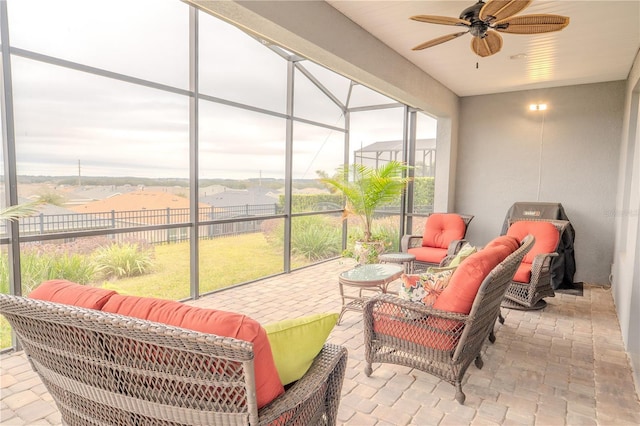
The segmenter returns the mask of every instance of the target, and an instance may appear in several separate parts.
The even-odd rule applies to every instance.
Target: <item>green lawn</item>
[[[199,270],[201,293],[248,281],[283,271],[282,252],[268,243],[261,232],[224,238],[200,241],[199,250],[200,261]],[[128,294],[177,300],[189,297],[190,256],[189,245],[187,242],[174,244],[155,246],[155,267],[152,273],[137,277],[126,278],[102,283],[101,287],[115,290],[122,294]]]

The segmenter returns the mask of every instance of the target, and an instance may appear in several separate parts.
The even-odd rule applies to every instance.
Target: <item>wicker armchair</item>
[[[283,394],[261,409],[256,408],[253,344],[231,338],[202,333],[100,311],[15,296],[0,294],[0,311],[11,324],[31,363],[57,404],[65,424],[156,425],[240,425],[335,424],[347,359],[347,349],[326,343],[307,373]]]
[[[536,238],[536,244],[525,258],[519,268],[524,270],[523,274],[516,273],[514,279],[507,290],[502,306],[506,308],[522,310],[535,310],[544,308],[547,304],[542,298],[556,296],[552,287],[551,265],[553,258],[559,256],[556,252],[562,234],[569,224],[566,220],[549,220],[513,219],[509,224],[507,235],[521,236],[525,234],[533,234]],[[537,234],[540,222],[549,223],[557,230],[557,234],[551,235],[547,230],[548,240],[545,247],[542,236]],[[518,222],[520,230],[513,231],[513,224]]]
[[[410,253],[416,255],[416,259],[413,264],[415,273],[423,272],[430,266],[437,266],[446,258],[450,258],[458,252],[465,242],[464,238],[466,234],[468,226],[474,216],[461,214],[449,213],[431,213],[427,219],[423,235],[404,235],[401,240],[401,251],[405,253]],[[444,228],[448,224],[447,218],[458,216],[462,219],[463,228],[450,231]],[[442,239],[437,246],[422,245],[425,240],[425,235],[437,235],[436,239]],[[435,230],[430,228],[435,226]]]
[[[396,364],[415,368],[438,377],[455,386],[456,390],[455,398],[460,404],[464,403],[465,395],[462,391],[462,378],[473,360],[478,368],[482,368],[481,350],[485,341],[493,332],[493,328],[500,309],[500,304],[518,266],[525,255],[533,246],[535,239],[529,235],[517,249],[491,270],[481,283],[468,315],[443,311],[414,302],[407,301],[388,294],[377,296],[371,299],[365,304],[364,311],[365,375],[372,375],[372,363],[376,362]]]

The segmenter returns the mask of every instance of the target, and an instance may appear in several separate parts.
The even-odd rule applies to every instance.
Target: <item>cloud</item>
[[[18,168],[20,174],[51,175],[77,175],[78,161],[85,176],[189,177],[189,97],[44,63],[13,55],[12,59],[14,90],[14,105]],[[180,88],[186,89],[188,80],[188,5],[174,0],[119,0],[87,7],[84,0],[30,0],[8,3],[12,46]],[[200,14],[200,89],[203,94],[284,114],[286,105],[286,61],[258,41],[232,26],[209,15]],[[204,178],[284,177],[286,120],[280,117],[202,100],[199,107],[199,175]],[[293,178],[314,178],[316,170],[334,171],[343,160],[344,132],[296,121],[293,128]],[[351,152],[371,142],[402,139],[403,108],[351,113]],[[345,125],[342,111],[300,72],[295,70],[294,116],[338,127]],[[303,61],[302,65],[339,99],[346,101],[350,84],[349,80],[317,65]],[[356,105],[394,102],[362,86],[355,86],[352,99]],[[153,10],[153,19],[149,19],[149,10]]]

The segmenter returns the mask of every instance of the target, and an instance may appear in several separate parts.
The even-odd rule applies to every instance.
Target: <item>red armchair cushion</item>
[[[230,337],[253,343],[256,391],[257,403],[259,408],[267,404],[284,392],[275,364],[265,329],[256,321],[244,315],[235,313],[194,307],[178,302],[168,300],[130,296],[124,296],[116,294],[103,307],[103,311],[139,318],[200,332]]]
[[[466,226],[462,218],[458,214],[450,213],[434,213],[429,216],[425,225],[425,229],[423,234],[422,247],[433,247],[447,249],[452,241],[462,239],[466,232]]]
[[[559,233],[555,226],[550,222],[538,221],[517,221],[510,226],[507,232],[507,236],[512,236],[518,239],[518,241],[522,241],[528,234],[532,234],[535,238],[535,242],[532,248],[524,257],[523,262],[531,264],[538,254],[552,253],[556,251],[559,240]]]
[[[467,258],[459,265],[451,278],[449,284],[443,291],[434,303],[433,307],[440,310],[468,314],[470,311],[480,285],[493,268],[503,261],[507,256],[513,252],[509,247],[499,244],[485,248]]]
[[[529,283],[531,279],[531,275],[532,265],[531,263],[526,263],[522,262],[518,268],[514,276],[513,280],[522,283]]]
[[[409,254],[412,254],[416,256],[416,261],[438,264],[446,257],[447,253],[447,249],[442,248],[426,247],[415,247],[407,250]]]
[[[42,283],[31,292],[28,297],[35,299],[70,305],[97,310],[101,310],[104,305],[116,292],[112,290],[108,290],[79,284],[65,280],[58,279],[46,281]]]

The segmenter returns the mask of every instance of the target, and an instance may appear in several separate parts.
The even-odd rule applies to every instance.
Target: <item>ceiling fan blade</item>
[[[533,14],[531,15],[526,15],[513,17],[501,20],[494,24],[495,30],[505,33],[524,34],[534,34],[559,31],[566,27],[569,24],[570,18],[564,16],[548,14]],[[509,24],[504,29],[505,24]]]
[[[479,18],[484,21],[488,19],[492,22],[502,20],[510,17],[518,13],[530,5],[533,0],[489,0],[482,8],[479,14]]]
[[[458,32],[460,33],[455,33],[439,37],[415,46],[412,50],[420,50],[428,48],[454,39],[463,35],[467,34],[467,32]]]
[[[503,44],[503,40],[501,36],[496,31],[489,30],[484,38],[477,37],[473,37],[471,44],[471,49],[478,55],[482,57],[490,56],[500,51]]]
[[[444,16],[428,15],[417,15],[415,16],[411,16],[410,19],[421,22],[436,24],[447,25],[456,25],[469,26],[471,22],[458,18],[448,17]]]

